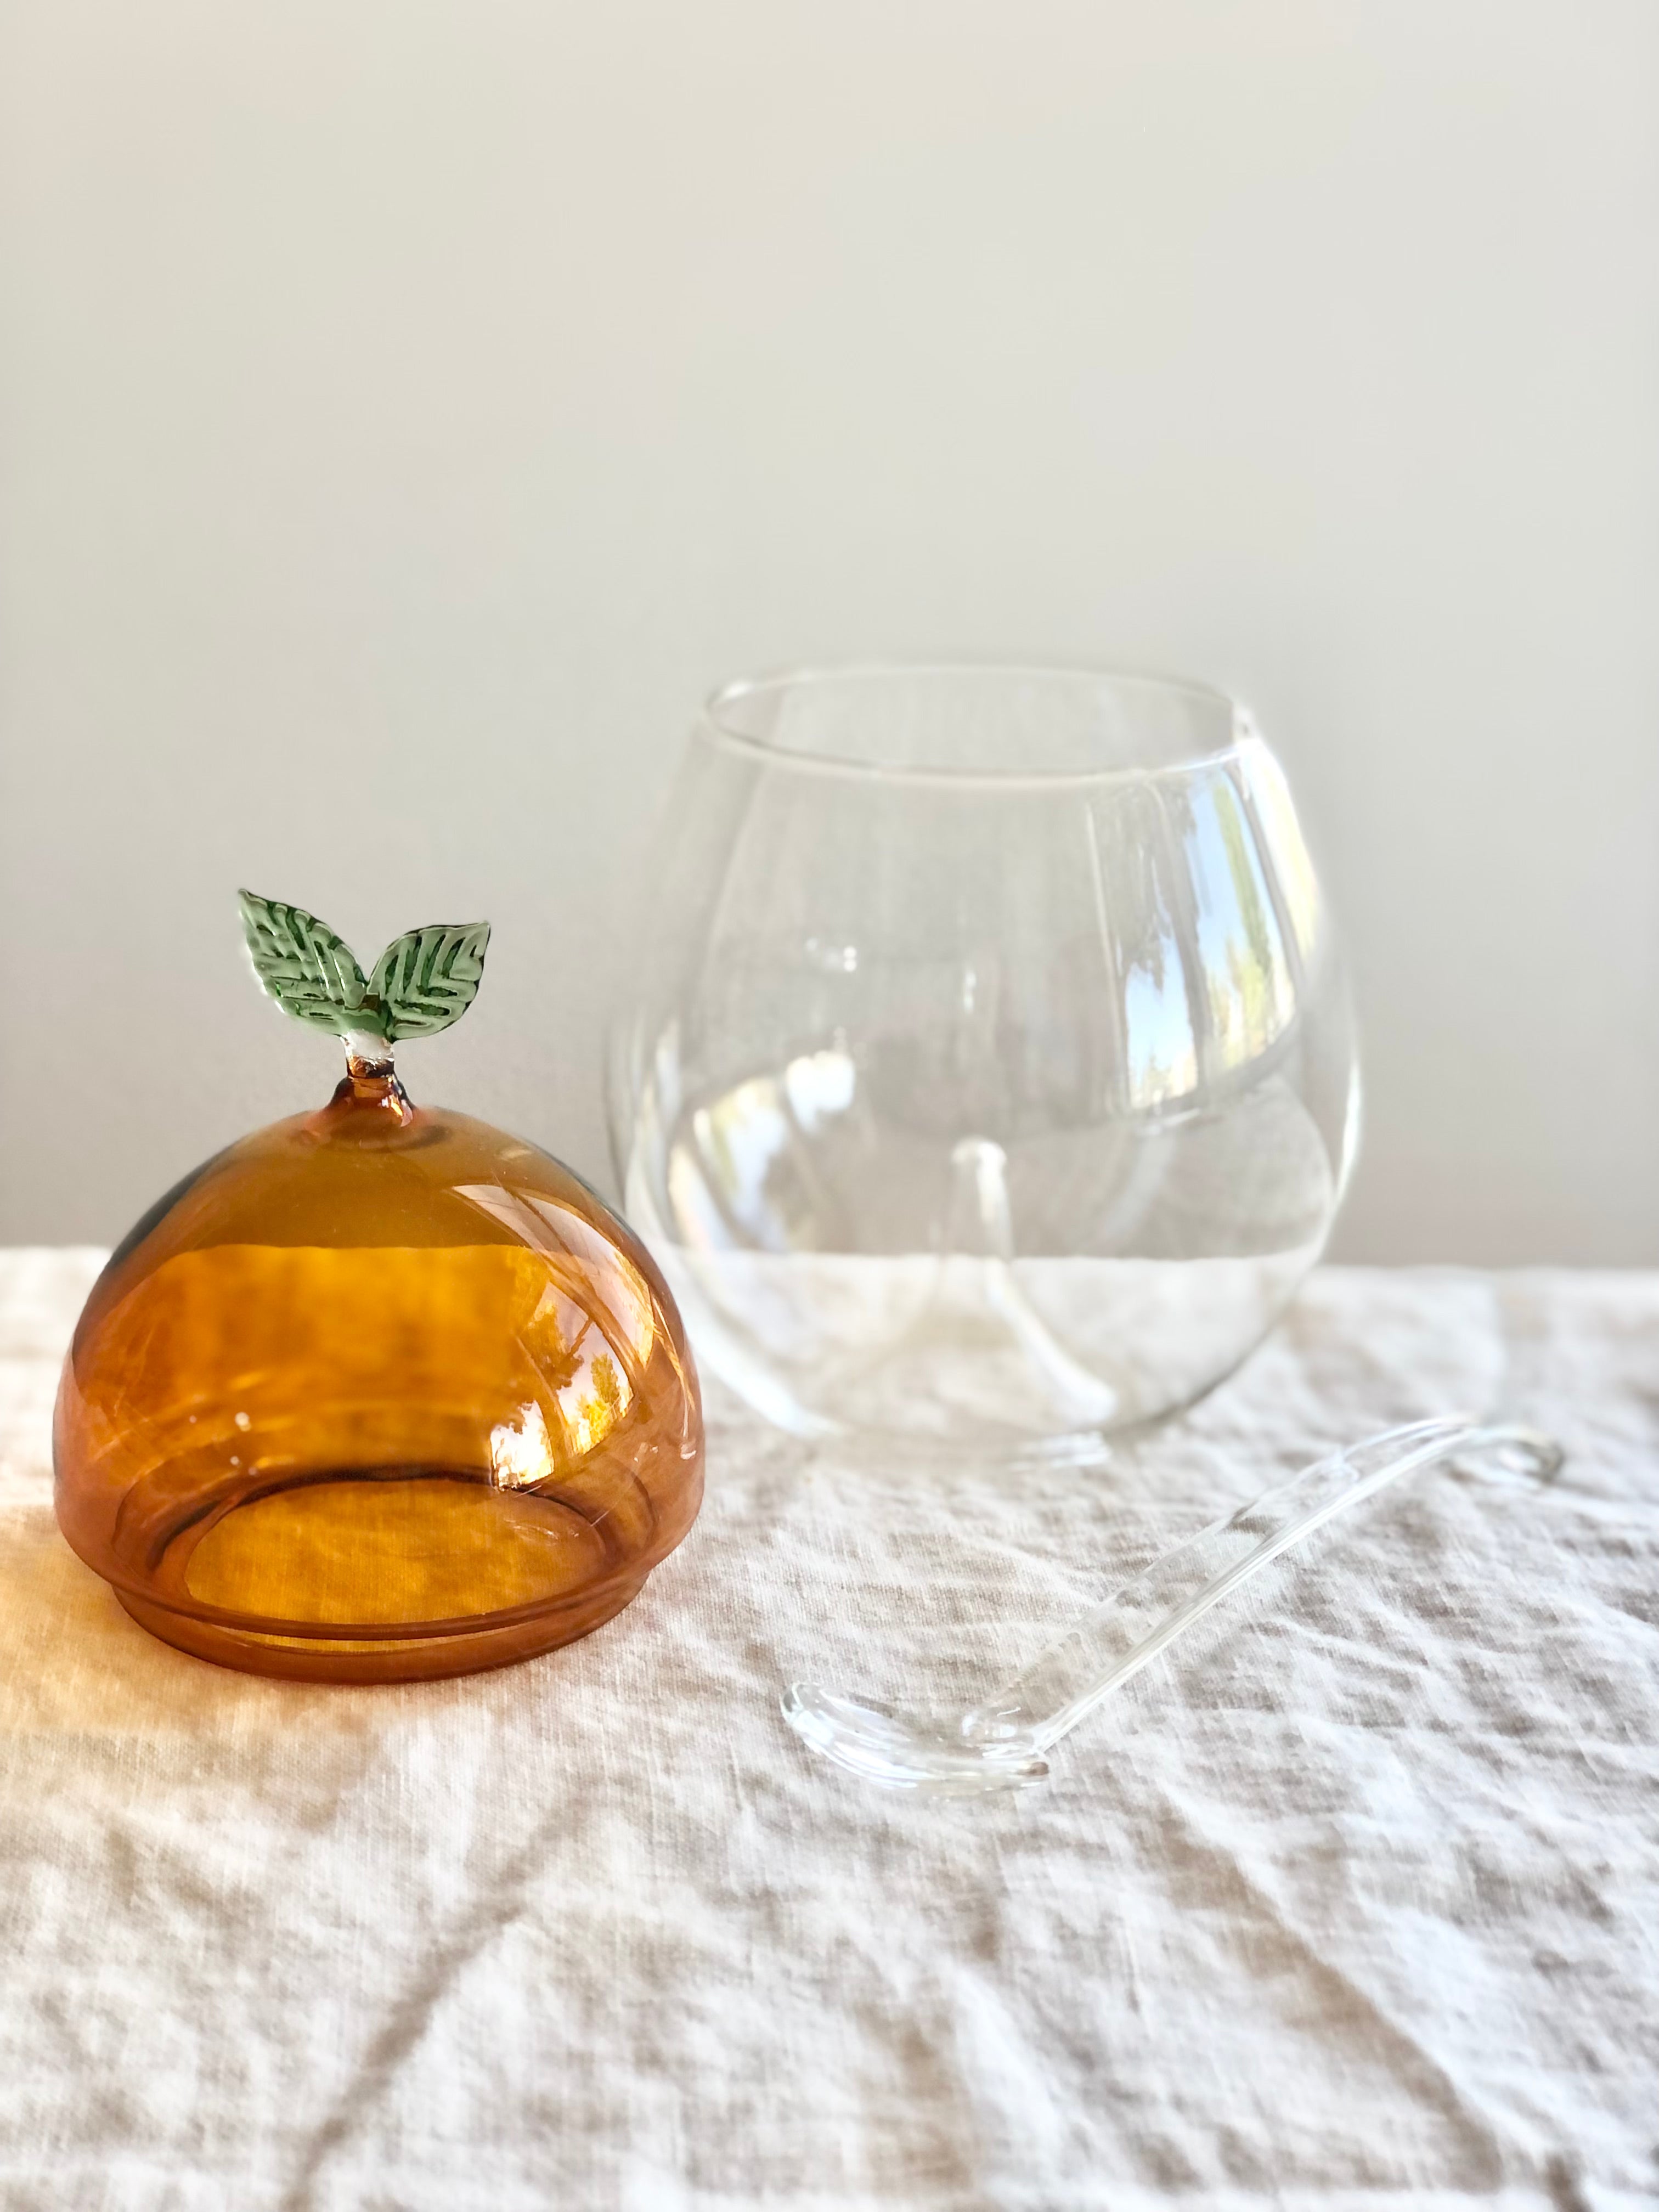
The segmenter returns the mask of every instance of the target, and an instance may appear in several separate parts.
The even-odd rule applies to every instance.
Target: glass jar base
[[[112,1592],[129,1615],[154,1637],[179,1650],[222,1667],[275,1679],[344,1685],[390,1684],[441,1679],[485,1671],[533,1658],[587,1635],[622,1612],[641,1591],[647,1577],[613,1583],[538,1613],[442,1633],[371,1639],[327,1638],[312,1632],[292,1635],[242,1629],[203,1620],[117,1587]]]

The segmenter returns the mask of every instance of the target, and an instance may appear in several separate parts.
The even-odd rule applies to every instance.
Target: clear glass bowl
[[[802,673],[734,684],[714,698],[695,728],[659,844],[633,994],[611,1040],[610,1127],[627,1212],[664,1269],[702,1358],[763,1413],[794,1433],[933,1437],[986,1452],[1055,1449],[1175,1413],[1216,1384],[1261,1340],[1322,1249],[1352,1161],[1359,1101],[1354,1034],[1339,945],[1282,769],[1237,704],[1203,687],[1121,675],[1001,668],[925,667]]]

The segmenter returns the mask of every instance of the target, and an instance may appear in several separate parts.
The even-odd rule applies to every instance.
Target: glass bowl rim
[[[1098,663],[933,658],[784,665],[733,679],[716,688],[703,702],[697,726],[719,744],[777,767],[854,781],[1042,790],[1180,779],[1225,766],[1248,741],[1261,742],[1249,709],[1233,695],[1195,679]],[[1091,683],[1200,702],[1227,709],[1231,732],[1225,742],[1161,762],[1125,763],[1091,768],[973,767],[868,760],[785,744],[733,724],[726,711],[737,702],[759,696],[848,682],[937,678],[995,678],[1072,684]]]

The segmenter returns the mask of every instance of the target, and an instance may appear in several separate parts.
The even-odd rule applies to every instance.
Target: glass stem
[[[392,1046],[379,1032],[366,1030],[346,1030],[343,1035],[348,1072],[354,1080],[386,1080],[395,1074]]]

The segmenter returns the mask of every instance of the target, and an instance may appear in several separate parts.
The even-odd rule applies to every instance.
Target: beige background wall
[[[642,825],[700,696],[723,675],[787,659],[942,652],[1095,659],[1187,671],[1243,693],[1291,766],[1349,926],[1369,1030],[1369,1148],[1342,1235],[1349,1255],[1659,1261],[1659,15],[1651,0],[0,0],[0,913],[4,930],[0,1238],[104,1238],[226,1136],[319,1095],[334,1059],[262,1005],[243,969],[231,893],[238,880],[315,905],[367,951],[412,921],[482,912],[498,926],[485,992],[461,1031],[410,1054],[413,1087],[518,1124],[606,1181],[597,1049]]]

